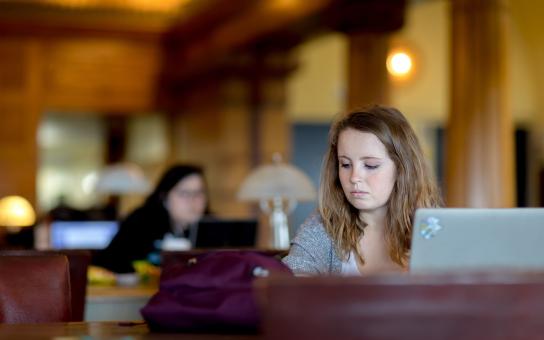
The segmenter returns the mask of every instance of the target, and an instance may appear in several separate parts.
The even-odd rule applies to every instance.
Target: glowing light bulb
[[[408,53],[400,51],[396,51],[398,52],[391,53],[387,60],[386,65],[388,70],[393,76],[400,77],[406,77],[411,73],[413,65],[412,59]]]

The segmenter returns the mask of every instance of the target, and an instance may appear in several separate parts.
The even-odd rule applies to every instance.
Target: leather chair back
[[[68,322],[71,318],[71,302],[68,260],[66,256],[60,255],[36,256],[7,256],[0,256],[0,322],[9,323]]]
[[[393,274],[362,277],[272,277],[256,282],[263,320],[262,329],[265,339],[297,340],[302,339],[447,339],[541,339],[544,332],[544,273],[505,272],[483,273],[462,272],[450,274],[433,274],[425,275]]]
[[[71,304],[72,316],[70,321],[78,322],[84,320],[84,314],[86,297],[87,277],[87,272],[91,259],[91,252],[88,250],[0,250],[0,256],[32,256],[55,255],[64,255],[68,258],[70,278],[71,300]]]
[[[84,317],[87,283],[87,279],[88,267],[91,261],[91,252],[87,250],[60,250],[56,252],[67,256],[69,264],[71,295],[71,302],[72,316],[71,321],[83,321]]]

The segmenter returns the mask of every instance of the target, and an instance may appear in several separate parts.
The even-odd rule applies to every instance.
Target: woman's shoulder
[[[289,254],[283,260],[291,269],[295,274],[304,275],[331,274],[339,271],[339,263],[333,247],[333,243],[324,226],[323,221],[318,213],[312,213],[300,227],[295,238],[292,240]]]
[[[296,237],[294,241],[302,239],[324,240],[331,240],[324,226],[323,221],[319,213],[315,212],[310,215],[305,220],[300,227]]]
[[[301,225],[301,227],[311,228],[315,228],[323,225],[323,221],[319,213],[314,211],[311,214],[307,216]]]

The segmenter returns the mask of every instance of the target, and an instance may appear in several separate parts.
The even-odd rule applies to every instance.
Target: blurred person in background
[[[133,261],[140,260],[145,260],[158,265],[160,261],[160,253],[166,242],[174,238],[185,240],[188,247],[195,242],[199,220],[208,213],[208,198],[206,184],[203,171],[200,167],[193,165],[175,165],[165,172],[154,190],[147,198],[144,204],[132,212],[121,222],[120,229],[107,248],[97,253],[93,258],[93,264],[110,270],[117,273],[125,273],[134,272]]]

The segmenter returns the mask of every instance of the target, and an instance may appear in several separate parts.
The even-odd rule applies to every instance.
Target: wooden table
[[[111,321],[142,320],[140,310],[158,289],[157,285],[120,286],[97,286],[89,285],[87,289],[87,293],[85,309],[85,321]]]
[[[217,251],[226,252],[250,251],[259,253],[267,256],[280,258],[288,254],[287,250],[272,249],[252,248],[242,248],[240,249],[194,249],[182,251],[163,251],[161,254],[162,258],[162,262],[161,266],[164,268],[177,263],[186,263],[190,259],[198,256]]]
[[[75,339],[79,338],[84,339],[122,339],[126,340],[147,339],[188,339],[205,340],[218,339],[222,340],[239,339],[258,339],[261,337],[256,334],[200,334],[178,333],[154,333],[150,331],[145,323],[139,322],[135,323],[125,322],[121,323],[117,322],[78,322],[76,323],[53,323],[31,324],[0,324],[0,339]]]

